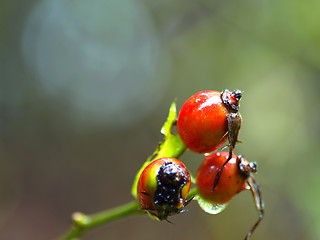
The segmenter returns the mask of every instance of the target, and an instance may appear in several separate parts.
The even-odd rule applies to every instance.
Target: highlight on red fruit
[[[232,157],[229,161],[224,168],[220,178],[219,182],[213,191],[212,190],[213,182],[217,173],[226,160],[229,156],[229,152],[216,152],[216,153],[206,156],[204,161],[199,168],[196,177],[196,182],[200,196],[205,200],[212,203],[221,204],[228,203],[232,198],[236,194],[243,190],[247,190],[247,182],[248,174],[244,173],[241,169],[245,166],[249,166],[249,162],[242,158],[238,158],[236,155],[232,155]],[[255,169],[255,166],[252,166],[252,173]]]
[[[140,176],[137,187],[138,202],[142,210],[143,210],[158,220],[166,220],[169,216],[180,213],[183,209],[190,201],[186,199],[191,187],[191,177],[185,165],[180,161],[174,158],[160,158],[150,163],[143,171]]]
[[[241,116],[239,112],[239,102],[242,95],[241,90],[236,90],[232,92],[225,90],[221,92],[210,90],[206,90],[197,93],[189,98],[183,105],[179,113],[177,124],[177,130],[182,140],[191,151],[199,153],[209,153],[214,151],[229,139],[230,147],[233,149],[238,139],[238,135],[241,125]]]
[[[220,179],[214,190],[212,189],[213,183],[218,172],[222,165],[225,163],[229,156],[229,152],[218,152],[205,156],[205,160],[198,169],[196,177],[196,183],[199,195],[196,198],[201,208],[208,213],[212,214],[216,214],[222,211],[236,194],[247,189],[251,190],[254,200],[256,208],[259,214],[259,218],[247,235],[246,240],[250,237],[255,229],[262,219],[264,215],[264,203],[259,185],[254,178],[252,174],[256,172],[256,164],[253,162],[249,162],[242,157],[242,155],[237,156],[233,154],[231,158],[225,166],[221,174]]]

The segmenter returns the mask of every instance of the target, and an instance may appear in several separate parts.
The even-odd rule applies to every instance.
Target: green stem
[[[108,224],[108,223],[133,215],[144,214],[136,200],[128,203],[108,210],[96,213],[97,214],[87,215],[79,212],[73,213],[72,218],[73,224],[66,234],[57,239],[59,240],[73,240],[78,239],[82,236],[88,231],[99,226]],[[198,189],[196,187],[191,189],[188,195],[187,199],[188,199],[194,196],[198,193]]]
[[[192,197],[193,197],[198,194],[198,188],[196,187],[192,188],[191,188],[188,194],[187,199],[191,198]]]
[[[92,229],[101,225],[105,224],[127,217],[131,215],[141,214],[144,212],[140,208],[138,203],[135,199],[134,201],[128,203],[111,209],[94,214],[90,215],[86,215],[82,213],[77,212],[72,215],[73,225],[66,234],[59,238],[59,240],[71,240],[78,239],[86,232]]]

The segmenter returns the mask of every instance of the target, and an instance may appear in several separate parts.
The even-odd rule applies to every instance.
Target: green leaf
[[[171,105],[169,111],[168,117],[166,121],[161,129],[161,132],[164,136],[164,142],[158,144],[154,152],[146,161],[142,166],[138,172],[135,178],[132,188],[132,195],[137,199],[137,187],[140,176],[142,172],[145,168],[147,166],[152,162],[157,159],[165,157],[170,157],[177,158],[181,156],[185,152],[186,148],[185,144],[181,140],[179,135],[172,133],[171,129],[176,123],[177,114],[176,109],[176,100]]]

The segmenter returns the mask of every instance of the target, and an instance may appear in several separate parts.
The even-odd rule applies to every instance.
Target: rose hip
[[[191,200],[185,200],[188,194],[191,186],[191,178],[187,169],[183,163],[174,158],[160,158],[149,164],[143,171],[139,179],[137,189],[138,199],[141,209],[144,210],[159,220],[167,220],[168,216],[180,213],[183,209]]]
[[[202,91],[190,97],[183,105],[178,116],[177,127],[178,132],[182,140],[190,150],[199,153],[209,153],[214,151],[219,147],[228,139],[232,150],[237,142],[239,130],[241,125],[241,116],[238,112],[241,95],[241,90],[236,90],[232,92],[225,90],[222,92],[206,90],[208,91]]]
[[[229,152],[218,152],[206,156],[204,161],[199,168],[197,174],[196,179],[200,200],[215,205],[220,205],[227,204],[237,193],[250,188],[255,202],[255,206],[259,214],[259,218],[247,235],[246,240],[250,237],[264,216],[264,205],[261,192],[259,185],[251,174],[256,173],[256,164],[252,162],[249,162],[241,156],[232,155],[231,159],[227,162],[221,175],[220,180],[213,191],[212,188],[213,180],[223,165],[229,157]]]

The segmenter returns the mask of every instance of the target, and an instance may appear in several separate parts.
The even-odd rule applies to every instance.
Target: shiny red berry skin
[[[253,176],[257,169],[256,163],[247,161],[240,155],[238,156],[232,155],[231,159],[227,162],[220,176],[220,180],[214,189],[212,187],[215,177],[221,167],[229,157],[229,152],[218,152],[206,156],[204,161],[198,170],[196,178],[196,183],[199,195],[198,197],[198,201],[201,207],[208,213],[215,214],[220,212],[218,207],[218,211],[210,211],[210,205],[212,205],[214,210],[215,210],[215,206],[222,206],[222,210],[226,205],[233,197],[235,195],[243,190],[250,189],[252,194],[259,217],[246,236],[244,240],[249,240],[255,230],[264,217],[264,203],[261,190],[259,185]]]
[[[231,200],[233,196],[242,191],[247,189],[247,180],[250,172],[255,172],[256,168],[255,163],[250,163],[244,159],[240,156],[233,155],[229,162],[227,163],[222,172],[219,182],[213,191],[212,190],[213,183],[216,175],[220,168],[222,166],[229,156],[229,152],[217,152],[206,156],[204,161],[199,168],[196,177],[196,183],[198,188],[199,194],[203,200],[215,204],[223,204],[227,203]]]
[[[142,172],[139,179],[137,189],[138,201],[141,208],[158,219],[161,220],[165,220],[170,216],[179,213],[188,202],[186,198],[190,190],[191,182],[190,174],[184,164],[175,158],[160,158],[149,164]]]
[[[230,143],[233,148],[237,140],[238,132],[241,125],[241,117],[238,111],[239,105],[239,101],[241,97],[241,91],[237,90],[230,92],[226,90],[222,92],[208,90],[197,93],[189,98],[183,105],[179,113],[177,124],[177,130],[182,140],[191,151],[199,153],[209,153],[214,151],[224,143],[229,138]]]

